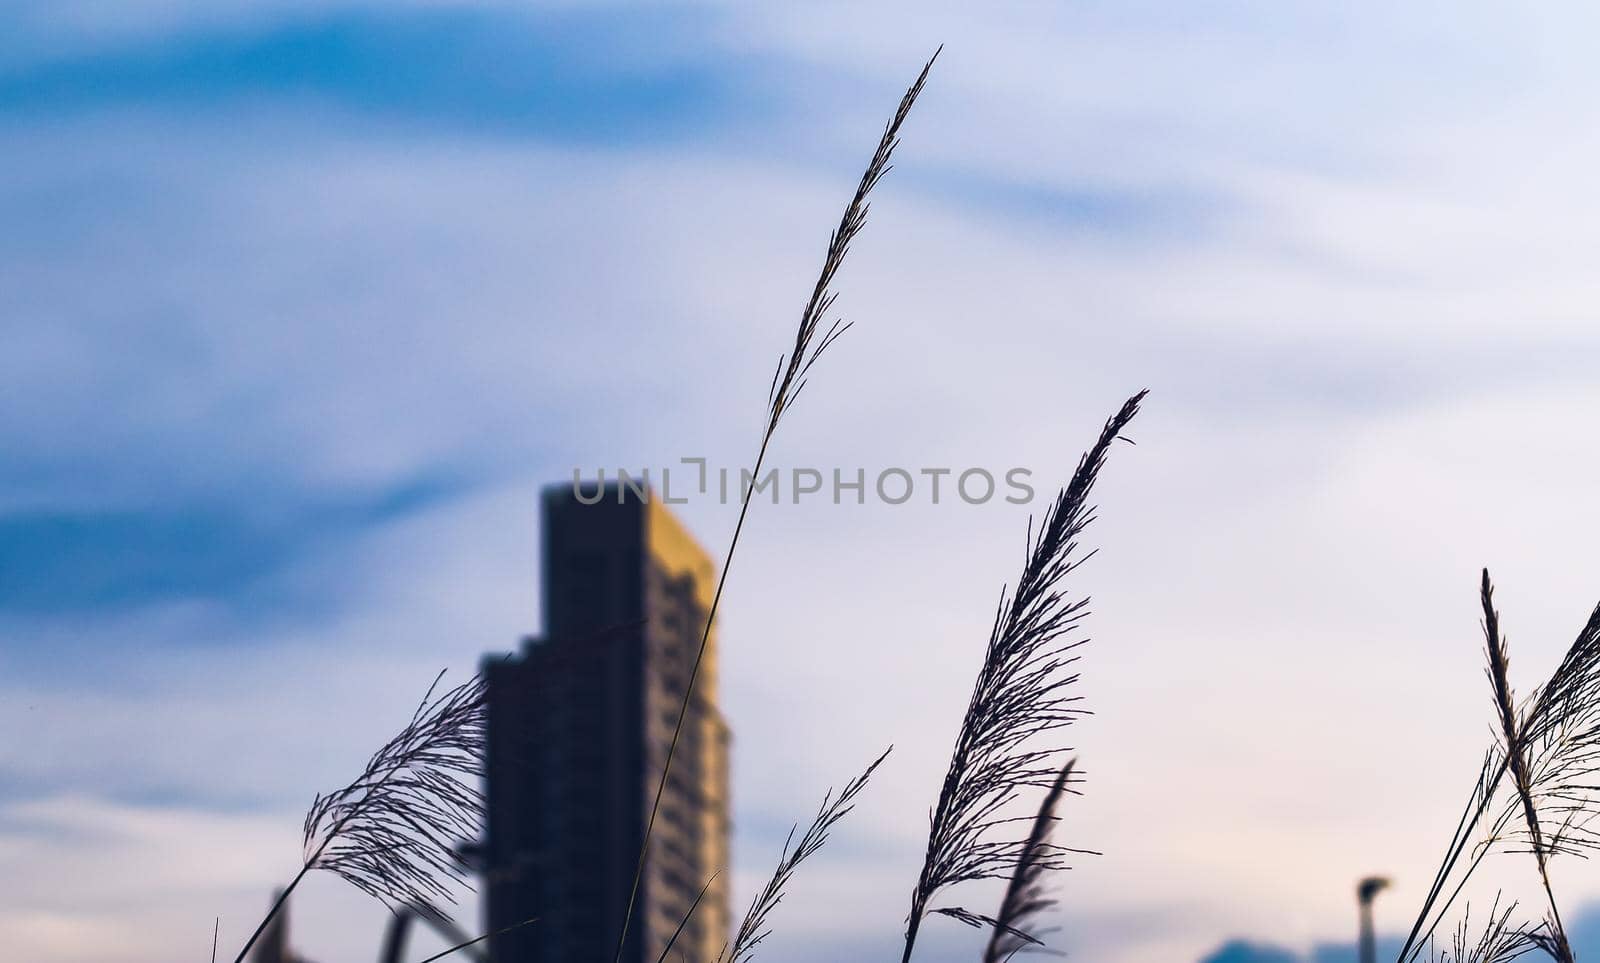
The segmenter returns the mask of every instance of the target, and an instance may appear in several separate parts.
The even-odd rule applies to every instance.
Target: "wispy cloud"
[[[425,509],[456,492],[459,486],[436,480],[425,480],[365,496],[330,502],[315,494],[309,501],[275,506],[260,496],[282,499],[282,493],[238,493],[234,502],[212,506],[177,504],[113,511],[23,511],[0,517],[0,615],[85,614],[175,601],[219,601],[263,607],[322,606],[317,598],[274,598],[266,583],[305,554]]]
[[[695,134],[710,125],[733,123],[756,96],[760,78],[728,56],[682,56],[699,16],[640,10],[625,18],[585,12],[393,5],[305,12],[282,19],[192,27],[118,46],[0,69],[0,117],[59,120],[77,113],[134,109],[228,112],[286,102],[301,109],[321,107],[430,128],[522,133],[564,140],[609,143]]]

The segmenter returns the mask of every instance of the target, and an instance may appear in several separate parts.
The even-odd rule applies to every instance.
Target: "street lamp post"
[[[1372,904],[1378,892],[1388,886],[1389,881],[1382,877],[1368,877],[1360,881],[1357,888],[1360,935],[1359,951],[1361,963],[1376,963],[1375,937],[1372,913]]]

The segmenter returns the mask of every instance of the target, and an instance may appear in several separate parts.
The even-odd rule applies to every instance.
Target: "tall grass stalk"
[[[822,269],[800,318],[791,350],[779,358],[769,392],[765,426],[749,477],[759,479],[767,452],[783,415],[789,411],[800,394],[816,361],[851,326],[835,320],[819,339],[817,330],[832,308],[836,295],[831,287],[853,241],[865,225],[869,207],[867,197],[891,167],[891,158],[899,142],[899,131],[922,90],[939,51],[935,52],[923,67],[885,127],[874,154],[829,241]],[[754,484],[744,490],[739,514],[726,552],[665,759],[654,794],[615,951],[614,962],[620,961],[624,950],[660,806],[707,647],[710,634],[754,492]]]
[[[1515,796],[1513,805],[1520,807],[1529,849],[1534,857],[1548,907],[1547,950],[1558,963],[1573,963],[1573,956],[1550,880],[1548,865],[1550,855],[1540,818],[1525,723],[1516,711],[1509,675],[1509,657],[1505,641],[1500,631],[1499,614],[1493,604],[1493,586],[1488,570],[1483,569],[1480,591],[1488,675],[1493,693],[1502,751],[1505,758]]]

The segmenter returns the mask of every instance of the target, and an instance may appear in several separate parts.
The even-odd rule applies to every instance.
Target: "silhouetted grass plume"
[[[316,797],[303,824],[303,865],[238,954],[235,963],[240,963],[302,880],[312,869],[333,872],[396,911],[409,906],[444,917],[434,900],[452,901],[451,884],[464,883],[467,868],[455,848],[457,841],[476,837],[481,830],[484,808],[478,783],[483,771],[486,717],[485,682],[479,675],[435,698],[442,671],[402,730],[372,756],[358,777],[340,790]]]
[[[1070,724],[1082,712],[1067,689],[1078,677],[1065,671],[1077,658],[1069,653],[1083,640],[1066,640],[1086,613],[1087,599],[1070,600],[1061,587],[1062,580],[1093,553],[1080,555],[1078,538],[1094,517],[1089,497],[1111,446],[1138,412],[1146,393],[1142,391],[1128,399],[1109,420],[1041,521],[1036,538],[1030,526],[1027,559],[1013,595],[1002,591],[989,641],[930,823],[925,860],[911,898],[902,962],[910,961],[922,921],[933,912],[977,926],[996,924],[995,919],[959,906],[935,907],[930,904],[947,889],[964,882],[1011,877],[1027,853],[1039,869],[1059,868],[1066,849],[1043,841],[1031,852],[1008,832],[1012,820],[1001,814],[1024,787],[1050,788],[1058,770],[1059,747],[1034,748],[1033,740]]]
[[[1528,847],[1535,859],[1548,907],[1545,942],[1540,943],[1558,963],[1572,963],[1573,956],[1550,881],[1548,862],[1550,853],[1540,817],[1525,722],[1520,719],[1515,707],[1509,675],[1509,655],[1499,627],[1499,614],[1493,603],[1493,587],[1488,570],[1483,569],[1480,591],[1488,675],[1493,693],[1499,727],[1500,750],[1507,763],[1514,795],[1510,812],[1520,811]]]
[[[1600,606],[1596,607],[1550,679],[1518,708],[1509,679],[1509,659],[1493,597],[1493,585],[1486,569],[1479,584],[1488,674],[1494,698],[1497,739],[1485,755],[1472,792],[1398,959],[1404,963],[1417,960],[1465,887],[1492,851],[1526,852],[1532,855],[1548,905],[1544,926],[1522,930],[1530,944],[1563,963],[1574,959],[1550,882],[1548,863],[1555,855],[1588,852],[1600,847],[1600,841],[1589,827],[1598,809],[1596,776],[1600,771]],[[1509,774],[1510,790],[1506,797],[1499,793]]]
[[[990,940],[985,950],[984,963],[1004,963],[1029,946],[1042,946],[1045,931],[1034,925],[1034,921],[1057,902],[1049,895],[1044,883],[1049,853],[1047,847],[1057,819],[1056,810],[1073,779],[1076,760],[1069,760],[1062,768],[1055,782],[1042,800],[993,926]]]
[[[887,749],[859,775],[853,779],[835,796],[831,789],[826,794],[813,821],[795,845],[793,827],[787,837],[776,869],[763,888],[754,898],[731,943],[720,952],[715,963],[748,963],[757,947],[771,933],[766,919],[782,900],[785,888],[797,867],[825,844],[834,825],[852,810],[855,797],[862,791],[873,774],[892,751]]]
[[[1537,945],[1531,933],[1510,921],[1516,906],[1514,902],[1502,910],[1498,895],[1483,928],[1475,937],[1472,933],[1470,906],[1466,911],[1452,936],[1450,948],[1429,953],[1433,963],[1508,963],[1534,950]]]

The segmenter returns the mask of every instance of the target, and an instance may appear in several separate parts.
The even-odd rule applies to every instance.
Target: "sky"
[[[891,743],[895,750],[836,837],[794,881],[762,960],[878,959],[894,954],[933,802],[1001,585],[1013,580],[1029,520],[1125,396],[1152,393],[1102,478],[1091,560],[1071,586],[1093,600],[1079,688],[1093,714],[1071,736],[1089,779],[1064,816],[1069,843],[1098,851],[1060,879],[1059,947],[1092,961],[1331,961],[1349,956],[1357,878],[1393,877],[1376,910],[1384,934],[1409,926],[1490,738],[1475,594],[1480,567],[1494,570],[1519,688],[1547,674],[1600,595],[1596,450],[1600,212],[1595,12],[1577,4],[1344,3],[652,4],[462,0],[12,0],[0,19],[0,732],[0,932],[14,958],[54,963],[204,959],[214,918],[235,947],[298,864],[300,818],[315,792],[344,784],[445,667],[457,678],[539,628],[538,491],[579,471],[673,467],[689,456],[735,471],[755,454],[773,362],[787,346],[828,235],[894,103],[931,51],[945,47],[837,288],[851,331],[828,354],[769,455],[780,469],[1028,468],[1041,496],[1032,504],[785,502],[754,507],[721,616],[722,700],[734,732],[735,886],[742,898],[769,871],[789,825]],[[335,879],[315,879],[295,902],[296,943],[323,963],[374,955],[385,912]],[[1554,867],[1575,916],[1599,931],[1599,871],[1578,861]],[[698,497],[678,511],[714,554],[731,534],[736,508]],[[918,959],[970,960],[977,935],[936,920]],[[1489,863],[1513,893],[1530,882],[1521,860]]]

